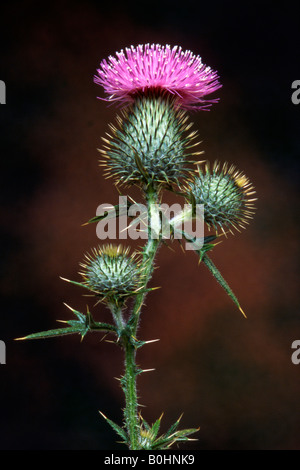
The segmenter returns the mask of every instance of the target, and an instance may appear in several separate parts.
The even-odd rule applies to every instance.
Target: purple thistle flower
[[[103,60],[94,78],[94,82],[102,86],[108,95],[107,101],[119,101],[124,104],[133,103],[135,95],[145,94],[149,91],[160,94],[167,92],[174,95],[176,104],[184,109],[205,109],[219,100],[215,99],[204,100],[205,96],[211,94],[222,86],[219,82],[217,73],[203,63],[200,56],[196,56],[189,50],[183,51],[181,47],[176,46],[172,48],[168,45],[164,46],[157,44],[146,44],[135,47],[127,48],[116,53],[116,57],[110,56],[108,61]]]

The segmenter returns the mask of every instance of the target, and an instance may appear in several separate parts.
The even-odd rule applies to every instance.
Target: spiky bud
[[[192,153],[191,148],[195,146],[194,140],[196,132],[186,133],[191,128],[192,123],[187,124],[188,117],[184,111],[174,107],[173,98],[151,95],[137,97],[133,105],[121,112],[117,119],[118,126],[110,125],[112,135],[107,134],[109,139],[104,138],[105,145],[100,151],[106,160],[101,162],[107,167],[107,176],[114,176],[122,183],[152,182],[173,184],[178,184],[179,179],[185,175],[188,170],[187,166],[192,155],[200,154],[197,152]]]
[[[236,169],[234,165],[229,166],[226,162],[221,168],[219,163],[215,162],[211,170],[207,162],[204,170],[198,167],[198,174],[189,183],[186,189],[189,195],[188,198],[190,202],[204,205],[204,219],[209,228],[213,227],[217,232],[219,227],[225,234],[227,229],[232,233],[232,227],[239,231],[238,227],[245,228],[244,224],[248,224],[247,219],[252,218],[254,208],[253,203],[256,199],[250,198],[255,192],[254,188],[247,177],[241,172]]]
[[[143,277],[143,270],[137,251],[129,256],[129,248],[109,244],[102,247],[94,248],[90,254],[85,254],[86,262],[80,264],[83,269],[81,273],[84,279],[84,284],[96,294],[109,302],[114,301],[122,302],[128,296],[133,295]]]

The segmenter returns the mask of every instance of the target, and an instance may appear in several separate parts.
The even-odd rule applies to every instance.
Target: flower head
[[[157,44],[147,44],[128,48],[116,53],[116,57],[110,56],[108,61],[103,60],[94,78],[95,83],[101,85],[109,96],[107,101],[119,101],[126,104],[131,103],[137,94],[145,94],[150,90],[158,93],[167,92],[176,97],[176,104],[185,109],[195,108],[200,109],[205,109],[219,100],[215,99],[204,100],[204,97],[212,93],[221,87],[217,73],[203,63],[201,57],[195,55],[189,50],[183,51],[181,47],[176,46],[172,48],[168,45],[164,46]]]
[[[118,127],[109,125],[113,135],[107,134],[109,138],[103,138],[105,143],[102,149],[99,149],[105,159],[100,161],[106,166],[108,176],[115,176],[120,183],[155,182],[159,184],[179,184],[179,179],[188,172],[187,164],[192,162],[191,157],[203,152],[196,152],[191,149],[197,145],[194,140],[197,135],[195,131],[187,132],[191,127],[193,123],[187,123],[188,117],[184,110],[173,108],[173,98],[164,97],[143,96],[136,99],[134,104],[122,111],[121,115],[117,117]]]
[[[87,254],[85,263],[80,263],[83,270],[81,273],[84,279],[86,287],[91,289],[95,293],[108,301],[114,300],[124,300],[127,296],[132,295],[137,288],[142,278],[143,274],[141,263],[137,258],[137,253],[129,254],[129,249],[125,248],[121,245],[113,245],[109,244],[93,249],[91,254]]]
[[[231,226],[238,231],[238,227],[245,228],[244,224],[248,224],[247,219],[252,218],[254,208],[253,203],[254,199],[249,197],[255,194],[254,188],[246,176],[232,165],[229,168],[226,162],[221,168],[219,163],[215,162],[211,171],[207,163],[203,172],[198,166],[198,174],[189,184],[187,188],[188,198],[196,204],[204,204],[204,219],[209,228],[213,227],[217,232],[219,227],[223,232],[227,229],[232,233]]]

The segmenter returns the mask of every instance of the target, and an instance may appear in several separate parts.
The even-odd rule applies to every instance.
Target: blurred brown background
[[[300,107],[291,103],[291,82],[300,79],[296,45],[299,34],[296,14],[292,6],[283,8],[267,2],[251,3],[251,9],[243,3],[185,1],[179,6],[170,1],[144,3],[98,2],[89,0],[52,2],[45,7],[37,2],[22,2],[1,6],[2,17],[0,79],[6,82],[8,103],[1,107],[1,308],[0,339],[6,342],[7,364],[0,366],[0,449],[120,449],[114,434],[98,414],[98,409],[120,424],[123,396],[115,378],[122,374],[123,358],[116,346],[100,340],[101,336],[88,335],[82,343],[78,336],[32,342],[14,342],[13,338],[58,326],[55,320],[72,318],[62,302],[85,311],[88,300],[78,289],[61,281],[59,276],[78,280],[78,264],[85,252],[98,243],[95,226],[82,227],[101,203],[118,203],[118,194],[110,180],[105,180],[97,162],[100,140],[117,111],[96,98],[103,92],[92,81],[100,60],[127,46],[153,42],[177,44],[202,56],[204,62],[218,70],[223,87],[217,94],[221,101],[209,111],[192,114],[207,160],[229,161],[245,172],[254,184],[259,198],[256,216],[247,230],[224,241],[215,248],[212,258],[238,297],[247,315],[246,321],[220,287],[192,253],[183,254],[175,244],[174,251],[162,248],[157,259],[158,266],[151,284],[162,287],[148,296],[139,331],[141,339],[161,339],[139,351],[138,360],[141,367],[157,369],[140,377],[139,390],[145,418],[152,422],[164,411],[163,431],[183,412],[182,427],[201,427],[197,441],[181,448],[212,450],[299,449],[299,413],[300,367],[291,363],[292,341],[300,339],[299,298],[299,219],[298,192]],[[102,307],[93,310],[96,319],[109,321],[109,313]]]

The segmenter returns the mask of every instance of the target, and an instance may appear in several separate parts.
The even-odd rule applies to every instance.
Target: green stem
[[[143,290],[145,289],[147,285],[150,280],[153,270],[154,266],[154,261],[159,245],[159,240],[150,239],[152,240],[148,240],[147,244],[144,250],[144,254],[143,258],[145,269],[144,273],[145,277],[145,281],[143,286],[141,287],[142,292],[136,295],[135,301],[130,320],[129,322],[132,326],[132,333],[135,337],[140,317],[141,309],[142,305],[143,305],[146,294]]]
[[[152,221],[157,221],[157,213],[158,195],[155,187],[149,185],[146,191],[146,195],[148,210],[148,239],[143,253],[144,275],[143,285],[141,286],[141,293],[137,294],[131,315],[127,325],[127,336],[129,333],[130,337],[124,338],[125,358],[125,374],[124,389],[126,402],[124,412],[126,427],[130,442],[129,446],[131,450],[135,450],[140,449],[139,444],[139,424],[136,379],[138,372],[136,364],[136,347],[132,344],[131,337],[135,338],[139,321],[142,306],[146,295],[144,291],[152,275],[155,256],[160,243],[160,238],[159,231],[154,232],[154,237],[153,239]]]
[[[125,326],[124,320],[122,314],[122,308],[114,303],[115,302],[112,302],[108,304],[108,308],[109,307],[111,312],[118,331],[119,336],[120,336]]]
[[[137,372],[135,359],[136,351],[134,347],[130,342],[131,341],[126,341],[125,346],[125,394],[126,406],[124,411],[126,426],[130,441],[130,445],[129,446],[130,450],[139,450],[139,432],[138,411],[136,382],[136,378]]]
[[[149,186],[146,191],[146,195],[148,211],[148,239],[143,253],[144,275],[145,276],[143,285],[141,287],[141,293],[137,294],[129,323],[132,327],[132,334],[136,335],[141,309],[146,295],[143,291],[147,286],[147,285],[150,280],[154,267],[154,260],[161,241],[161,240],[157,232],[153,231],[151,223],[156,218],[157,214],[158,196],[157,191],[154,186]]]

